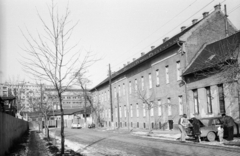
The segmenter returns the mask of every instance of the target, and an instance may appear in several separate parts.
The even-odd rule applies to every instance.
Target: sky
[[[180,26],[190,26],[193,19],[202,19],[202,12],[212,12],[215,5],[221,3],[221,9],[223,10],[225,3],[227,6],[227,10],[229,18],[235,27],[240,30],[240,0],[59,0],[55,1],[59,8],[59,12],[62,13],[68,4],[71,12],[70,18],[72,23],[78,22],[71,39],[72,44],[78,43],[78,47],[83,53],[91,51],[99,60],[89,68],[88,77],[92,82],[89,88],[93,87],[99,83],[107,77],[109,63],[111,66],[111,70],[116,71],[123,67],[127,62],[131,62],[133,58],[138,58],[142,52],[148,53],[152,46],[159,46],[162,42],[163,38],[172,36],[180,32]],[[42,26],[38,17],[37,12],[47,21],[49,18],[47,7],[51,4],[51,0],[1,0],[0,4],[1,14],[1,50],[3,57],[1,64],[3,71],[3,81],[8,81],[9,79],[16,78],[27,81],[31,81],[29,74],[24,72],[21,64],[22,58],[27,56],[23,49],[25,42],[21,31],[26,32],[28,29],[34,36],[37,32],[41,32]]]

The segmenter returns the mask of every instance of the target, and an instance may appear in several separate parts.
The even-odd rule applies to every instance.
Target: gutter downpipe
[[[185,55],[185,59],[184,64],[185,62],[185,67],[187,67],[188,63],[188,59],[187,52],[185,50],[185,43],[184,45],[185,41],[179,41],[181,40],[177,41],[178,46],[179,46],[184,53],[185,54],[181,54],[181,55]],[[189,109],[188,97],[187,84],[182,75],[182,82],[184,83],[185,89],[186,102],[186,106],[185,111],[186,109],[186,113],[189,117],[190,114]]]
[[[186,113],[189,117],[190,114],[189,109],[188,96],[187,85],[186,81],[182,78],[182,82],[184,83],[185,89],[186,102],[186,106],[185,111],[186,109]]]

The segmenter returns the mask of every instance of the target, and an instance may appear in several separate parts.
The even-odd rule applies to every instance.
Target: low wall
[[[0,156],[4,156],[5,154],[10,148],[14,143],[14,141],[15,141],[21,137],[23,133],[27,131],[28,129],[28,122],[24,121],[25,120],[18,119],[14,117],[4,113],[0,112]]]

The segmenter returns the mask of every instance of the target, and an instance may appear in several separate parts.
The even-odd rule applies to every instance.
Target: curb
[[[227,145],[221,146],[217,145],[205,144],[190,142],[188,141],[184,143],[183,143],[179,141],[174,138],[167,137],[161,136],[152,136],[152,134],[148,135],[144,135],[132,134],[133,135],[142,137],[147,138],[156,138],[154,139],[158,138],[162,138],[161,139],[157,139],[161,142],[165,142],[177,144],[192,146],[196,146],[201,147],[212,149],[216,149],[220,150],[218,149],[229,151],[239,152],[240,154],[240,148],[238,146],[230,145],[231,146]]]

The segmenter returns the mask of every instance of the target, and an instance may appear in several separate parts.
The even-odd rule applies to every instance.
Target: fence
[[[21,137],[23,133],[27,131],[28,129],[28,122],[24,121],[25,120],[18,119],[14,117],[4,113],[0,112],[0,156],[6,155],[4,154],[10,149],[14,142],[15,141]]]

